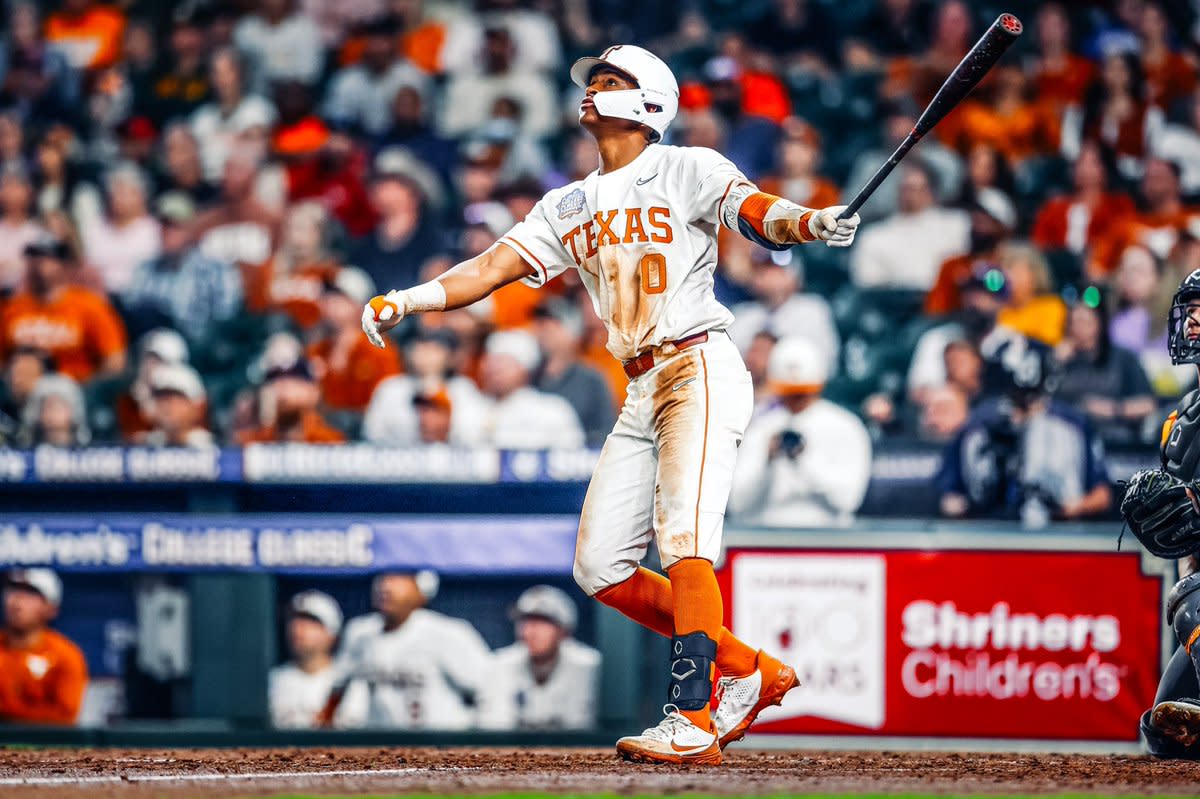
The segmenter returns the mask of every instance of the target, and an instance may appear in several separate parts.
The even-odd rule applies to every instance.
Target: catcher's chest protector
[[[1200,443],[1196,442],[1197,434],[1200,429],[1200,390],[1194,390],[1183,397],[1172,416],[1169,428],[1164,430],[1162,449],[1163,468],[1171,475],[1183,481],[1189,481],[1200,477]]]

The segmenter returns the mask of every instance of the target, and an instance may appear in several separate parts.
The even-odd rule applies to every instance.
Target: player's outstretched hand
[[[372,344],[382,349],[387,346],[383,334],[394,327],[403,319],[406,309],[406,303],[402,292],[394,290],[385,295],[378,295],[374,297],[365,305],[362,315],[362,329]]]
[[[861,220],[857,213],[845,219],[838,219],[839,214],[846,208],[844,204],[822,209],[813,214],[809,220],[810,231],[819,240],[823,241],[830,247],[848,247],[852,243]]]

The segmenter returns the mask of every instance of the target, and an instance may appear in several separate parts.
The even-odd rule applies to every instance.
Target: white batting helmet
[[[643,48],[632,45],[613,45],[597,57],[585,57],[576,61],[570,72],[573,83],[585,89],[592,73],[598,66],[608,66],[632,78],[638,84],[636,89],[599,92],[593,99],[597,112],[603,116],[625,119],[640,123],[651,128],[651,141],[658,142],[677,114],[679,106],[679,86],[670,68],[659,58]]]

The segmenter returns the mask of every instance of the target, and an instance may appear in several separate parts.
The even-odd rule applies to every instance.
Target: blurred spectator
[[[429,104],[424,96],[413,85],[402,85],[393,93],[389,108],[390,113],[385,130],[374,139],[380,153],[392,148],[403,148],[421,162],[433,168],[446,186],[450,184],[458,159],[457,145],[451,140],[440,136],[434,129],[430,121]]]
[[[553,85],[546,76],[538,72],[519,71],[515,65],[516,46],[509,31],[502,27],[490,27],[484,31],[481,56],[482,74],[455,74],[446,85],[439,126],[444,136],[455,137],[480,132],[488,122],[498,101],[505,98],[515,102],[520,114],[518,128],[524,134],[535,138],[550,135],[556,128],[558,106]]]
[[[299,6],[303,14],[312,19],[322,37],[324,45],[328,48],[334,48],[340,45],[345,37],[361,26],[383,15],[387,4],[386,0],[300,0]]]
[[[967,252],[970,244],[970,218],[965,212],[938,207],[934,192],[934,177],[931,169],[920,162],[906,162],[899,177],[900,193],[897,213],[874,225],[866,227],[851,254],[850,269],[853,282],[860,288],[902,288],[927,291],[934,283],[941,263],[947,259]]]
[[[1187,226],[1189,220],[1200,217],[1200,210],[1184,205],[1180,185],[1181,168],[1176,163],[1156,158],[1148,158],[1140,189],[1142,207],[1136,216],[1121,219],[1093,249],[1087,267],[1087,273],[1099,279],[1107,277],[1117,266],[1120,255],[1129,244],[1140,243],[1146,246],[1159,258],[1165,258],[1175,244],[1180,230]]]
[[[196,207],[204,207],[219,200],[220,188],[205,177],[198,144],[190,128],[185,123],[177,122],[171,124],[164,130],[161,144],[160,173],[158,189],[160,201],[167,195],[183,195]]]
[[[59,10],[49,15],[45,27],[46,42],[54,49],[64,54],[71,66],[77,69],[96,70],[114,65],[120,56],[126,20],[120,10],[94,0],[63,0]]]
[[[503,29],[511,39],[515,52],[513,59],[513,70],[525,73],[547,73],[556,71],[562,64],[560,37],[553,18],[543,8],[529,7],[536,4],[523,3],[518,0],[480,0],[476,5],[478,21],[470,16],[460,17],[445,35],[445,44],[441,54],[441,67],[453,75],[477,73],[479,68],[479,53],[491,29]],[[402,0],[391,0],[393,13],[404,7],[415,9],[399,15],[413,27],[421,21],[419,10],[425,3]],[[411,44],[406,42],[405,51],[411,51]]]
[[[46,233],[34,219],[32,186],[26,172],[17,165],[0,166],[0,297],[16,291],[26,272],[24,249]]]
[[[966,423],[970,413],[970,404],[966,393],[956,385],[948,384],[930,389],[925,396],[921,409],[919,425],[919,436],[922,440],[937,443],[946,443],[953,439]]]
[[[337,674],[333,658],[334,647],[342,626],[342,612],[335,600],[324,592],[309,590],[295,594],[288,604],[286,614],[286,643],[291,660],[271,669],[267,679],[269,712],[272,726],[278,729],[316,728],[322,710],[334,686]],[[332,726],[339,728],[363,727],[367,719],[368,696],[365,684],[356,681],[350,683],[332,721]]]
[[[22,120],[19,114],[11,110],[0,111],[0,164],[7,166],[19,166],[24,164],[26,157],[26,140]]]
[[[221,191],[221,202],[198,215],[191,228],[194,235],[198,236],[199,246],[204,255],[236,265],[260,264],[270,257],[280,219],[280,212],[257,197],[260,160],[251,150],[244,148],[231,153],[225,163]],[[251,295],[251,289],[247,288],[247,296]]]
[[[1141,65],[1146,79],[1146,100],[1161,108],[1169,111],[1177,101],[1187,96],[1196,86],[1196,64],[1175,50],[1170,22],[1165,11],[1157,2],[1147,2],[1142,4],[1139,23]]]
[[[372,396],[363,423],[362,432],[364,440],[380,446],[402,447],[431,442],[421,423],[438,421],[447,427],[445,434],[436,436],[432,440],[462,447],[476,446],[481,443],[483,425],[490,403],[469,378],[456,373],[455,364],[460,358],[458,337],[449,329],[431,329],[422,327],[407,341],[405,361],[407,374],[390,377],[379,384]],[[420,412],[430,410],[429,419],[423,419]]]
[[[1059,146],[1059,118],[1054,108],[1033,95],[1032,86],[1024,71],[1018,66],[1000,65],[990,73],[981,91],[967,98],[950,118],[949,125],[939,126],[939,135],[949,144],[965,149],[964,145],[987,144],[1011,162],[1018,162],[1033,156],[1045,156],[1057,153]]]
[[[1057,345],[1062,338],[1066,321],[1067,309],[1062,299],[1054,293],[1049,268],[1043,255],[1033,245],[1009,242],[999,252],[999,266],[1006,296],[1004,305],[996,316],[998,324],[1050,346]]]
[[[481,367],[481,388],[496,402],[488,411],[484,427],[484,442],[499,449],[519,450],[542,449],[574,449],[584,446],[585,435],[578,418],[570,403],[561,397],[538,390],[531,385],[531,380],[542,360],[537,339],[522,330],[497,331],[488,337]]]
[[[375,159],[369,188],[371,203],[379,218],[375,230],[356,242],[349,253],[348,261],[366,272],[381,291],[417,283],[422,264],[440,249],[435,225],[429,224],[426,199],[420,187],[403,169],[408,160],[393,151],[384,150]]]
[[[953,257],[943,262],[934,284],[925,298],[924,312],[933,316],[959,311],[962,306],[960,294],[963,285],[974,278],[977,272],[991,268],[998,263],[1001,245],[1013,234],[1017,226],[1016,210],[1011,200],[998,189],[986,188],[977,193],[970,211],[970,223],[969,250],[966,254]]]
[[[914,59],[895,59],[890,64],[889,86],[885,86],[884,92],[889,95],[902,92],[922,106],[930,101],[945,78],[967,52],[974,40],[973,36],[975,25],[970,8],[963,0],[941,0],[933,14],[930,26],[931,34],[926,48]]]
[[[244,266],[242,272],[248,309],[258,313],[283,311],[303,329],[313,328],[321,318],[320,300],[326,284],[335,278],[340,268],[329,252],[330,221],[324,208],[316,202],[308,201],[290,206],[277,250],[265,263]]]
[[[171,16],[169,35],[166,42],[169,54],[151,72],[145,92],[134,93],[133,113],[147,117],[160,127],[172,121],[187,117],[209,99],[210,87],[206,58],[207,45],[206,32],[201,22],[199,11],[193,6],[184,5],[176,9]]]
[[[744,355],[758,333],[766,331],[776,339],[793,336],[805,337],[815,346],[827,371],[835,370],[840,347],[840,342],[829,301],[815,293],[800,291],[803,265],[793,251],[769,252],[761,248],[754,248],[754,254],[764,256],[763,263],[753,263],[749,288],[755,300],[735,305],[732,309],[735,319],[729,330],[730,337]]]
[[[821,150],[820,136],[813,127],[801,119],[793,117],[785,120],[783,127],[783,137],[780,142],[777,164],[777,175],[765,178],[759,184],[762,190],[788,199],[798,204],[812,208],[821,208],[837,204],[839,195],[838,189],[831,181],[817,174]]]
[[[260,79],[268,83],[277,81],[294,80],[311,86],[320,76],[324,61],[324,50],[319,30],[312,19],[298,11],[295,0],[257,0],[257,12],[243,17],[234,30],[234,44],[252,58]]]
[[[47,568],[13,570],[8,574],[4,592],[4,628],[0,633],[0,720],[16,724],[72,725],[77,720],[88,681],[88,670],[82,651],[75,643],[48,626],[58,614],[62,599],[62,583],[56,574]]]
[[[1104,447],[1081,414],[1048,398],[1045,388],[1052,362],[1046,349],[1017,340],[1008,342],[996,352],[992,363],[1007,383],[1003,398],[980,405],[972,414],[965,428],[946,448],[937,478],[942,515],[956,517],[1020,518],[1027,528],[1043,528],[1051,518],[1075,519],[1107,512],[1112,496],[1104,462]]]
[[[80,198],[96,190],[80,181],[75,166],[68,160],[68,151],[71,145],[70,134],[61,130],[49,132],[37,141],[34,151],[34,168],[36,192],[35,208],[42,214],[57,212],[73,212],[80,204]],[[2,143],[6,117],[0,113],[0,141]]]
[[[1187,115],[1179,121],[1166,124],[1159,135],[1150,142],[1151,154],[1156,158],[1178,164],[1181,170],[1180,178],[1182,191],[1192,203],[1200,199],[1200,87],[1193,91],[1187,104]]]
[[[560,396],[569,402],[583,428],[587,445],[591,447],[600,447],[616,421],[615,402],[604,376],[591,366],[579,361],[583,332],[583,319],[576,306],[564,299],[550,298],[537,307],[534,313],[534,333],[540,346],[543,359],[534,384],[539,391]]]
[[[530,730],[587,730],[596,727],[601,659],[601,652],[572,638],[577,619],[577,608],[566,592],[549,585],[537,585],[523,591],[512,610],[517,642],[496,652],[496,665],[499,681],[514,692],[516,711],[516,728]]]
[[[237,51],[228,48],[215,51],[210,60],[210,82],[214,97],[213,101],[201,106],[192,114],[190,122],[195,139],[200,145],[206,179],[217,181],[222,178],[226,160],[238,141],[249,136],[262,136],[275,123],[276,113],[272,104],[261,97],[246,94],[245,65]]]
[[[87,411],[82,391],[74,380],[64,375],[46,374],[37,381],[22,410],[20,427],[17,432],[16,441],[23,448],[33,448],[44,445],[62,448],[70,448],[84,446],[90,442],[91,436],[87,421]]]
[[[769,359],[770,354],[778,340],[770,331],[763,330],[754,335],[743,356],[747,370],[750,374],[754,390],[755,408],[755,413],[765,410],[774,402],[774,396],[771,392],[767,376]]]
[[[1136,212],[1134,206],[1127,194],[1111,191],[1117,177],[1110,151],[1098,142],[1088,141],[1082,144],[1078,157],[1073,166],[1073,190],[1071,194],[1052,197],[1039,209],[1033,226],[1032,237],[1034,243],[1046,250],[1066,250],[1079,256]]]
[[[319,301],[321,316],[321,335],[308,346],[308,357],[319,374],[323,405],[331,410],[361,413],[365,411],[376,388],[382,381],[402,370],[395,348],[377,349],[361,333],[361,308],[377,293],[368,276],[357,268],[341,268],[325,286]]]
[[[115,410],[118,430],[123,440],[129,443],[140,443],[154,427],[155,400],[153,380],[155,372],[165,366],[187,365],[190,355],[188,344],[178,332],[169,328],[160,327],[146,332],[137,342],[138,356],[132,381],[125,390],[117,397]]]
[[[1009,159],[991,143],[984,141],[971,143],[966,151],[965,177],[954,206],[970,206],[976,202],[979,194],[988,189],[995,189],[1010,197],[1015,193],[1015,177]]]
[[[60,50],[50,47],[43,40],[37,5],[32,2],[17,2],[10,5],[8,39],[0,43],[0,93],[6,104],[14,106],[25,119],[67,121],[75,118],[79,111],[80,91],[79,75]]]
[[[928,23],[915,0],[884,0],[884,2],[872,4],[865,19],[852,35],[860,38],[852,38],[851,42],[865,44],[873,56],[892,57],[916,53],[923,44],[928,28]]]
[[[338,657],[340,677],[334,696],[339,698],[347,682],[360,679],[369,687],[368,727],[397,729],[509,729],[513,722],[512,698],[496,677],[494,654],[470,623],[425,608],[437,591],[437,576],[429,571],[415,574],[381,574],[372,585],[372,599],[376,612],[348,622]],[[332,720],[338,701],[327,703],[322,720]]]
[[[811,0],[774,0],[769,4],[763,4],[760,12],[749,20],[746,29],[747,36],[759,48],[781,59],[787,64],[797,66],[811,72],[825,70],[838,63],[838,37],[828,35],[835,25],[826,6]]]
[[[289,202],[306,200],[319,202],[350,236],[359,236],[370,233],[376,222],[364,181],[366,169],[366,154],[349,136],[341,132],[325,130],[324,124],[314,118],[290,132],[297,135],[293,140],[285,142],[281,133],[276,135],[276,155],[282,158]]]
[[[1054,352],[1061,367],[1055,397],[1083,411],[1095,431],[1108,443],[1139,443],[1143,438],[1147,418],[1154,414],[1157,404],[1151,387],[1135,353],[1113,345],[1109,337],[1108,319],[1102,303],[1094,306],[1080,301],[1071,308],[1065,337]],[[1152,426],[1158,427],[1156,418]]]
[[[887,106],[883,121],[884,140],[881,148],[867,150],[855,158],[841,196],[851,197],[870,180],[882,163],[887,160],[917,123],[917,110],[911,102],[895,101]],[[962,182],[962,159],[935,138],[926,138],[920,145],[920,158],[938,179],[932,185],[936,197],[944,204],[958,196]],[[873,222],[894,213],[900,204],[900,181],[898,177],[883,182],[871,196],[871,201],[858,212],[865,222]]]
[[[28,348],[21,348],[10,353],[4,375],[4,380],[0,387],[0,440],[10,441],[15,437],[23,410],[37,383],[43,376],[54,371],[53,360],[39,350]]]
[[[1108,335],[1112,345],[1136,353],[1141,353],[1149,349],[1161,349],[1164,353],[1167,347],[1166,324],[1166,313],[1159,313],[1157,302],[1163,277],[1162,263],[1150,250],[1140,244],[1131,244],[1122,252],[1115,278],[1113,295],[1115,307],[1109,326]]]
[[[131,285],[134,272],[139,264],[157,258],[161,250],[161,226],[149,212],[147,205],[150,188],[147,178],[139,167],[129,162],[112,167],[104,176],[106,213],[80,219],[80,236],[88,264],[99,272],[107,291],[113,295],[122,295]]]
[[[1056,2],[1040,4],[1032,30],[1037,38],[1038,53],[1032,65],[1032,75],[1037,96],[1042,101],[1048,103],[1058,112],[1069,106],[1077,106],[1082,104],[1086,90],[1095,76],[1096,68],[1092,62],[1072,51],[1072,40],[1070,20],[1062,5]]]
[[[165,324],[177,328],[194,342],[202,341],[215,324],[233,318],[242,308],[243,286],[241,272],[227,262],[207,256],[191,242],[190,224],[194,217],[194,208],[185,194],[165,194],[159,200],[157,213],[162,235],[162,251],[160,255],[138,265],[121,300],[134,328],[129,332],[135,336],[148,328]]]
[[[711,95],[711,106],[721,127],[728,131],[723,153],[751,179],[758,179],[776,168],[775,159],[783,121],[793,112],[786,87],[776,75],[762,69],[754,68],[731,55],[725,54],[709,60],[704,69],[708,89]],[[745,47],[744,39],[732,34],[726,39],[727,49],[738,51]]]
[[[317,410],[320,400],[320,389],[309,363],[302,358],[289,365],[276,367],[267,372],[263,385],[259,392],[259,429],[238,433],[237,443],[244,445],[254,443],[290,443],[331,444],[342,443],[345,439],[344,434],[330,426]]]
[[[922,393],[952,381],[964,389],[973,403],[977,397],[982,379],[982,366],[978,361],[983,343],[992,337],[1005,338],[1017,335],[1004,329],[996,330],[996,317],[1005,299],[1002,286],[998,288],[995,282],[1000,273],[988,264],[979,264],[968,279],[959,287],[963,307],[945,322],[928,329],[921,334],[915,345],[905,381],[910,399],[920,405],[923,401]],[[965,380],[954,380],[951,376],[951,350],[960,341],[971,354],[964,351],[955,363],[961,370]]]
[[[828,374],[821,353],[804,338],[794,337],[780,340],[771,353],[768,370],[771,387],[781,404],[752,420],[740,450],[728,507],[745,524],[768,526],[797,527],[844,526],[850,524],[867,490],[871,465],[871,443],[866,429],[857,416],[820,397]]]
[[[214,446],[213,436],[204,423],[207,396],[199,374],[189,366],[182,364],[168,364],[155,369],[150,378],[152,401],[150,416],[153,426],[142,442],[149,447],[173,447],[206,448]]]
[[[126,336],[124,326],[112,306],[103,295],[73,284],[77,268],[67,245],[59,239],[44,237],[27,246],[25,253],[28,260],[26,287],[0,309],[0,356],[23,346],[38,349],[53,356],[60,371],[78,381],[85,382],[92,378],[117,375],[123,371],[126,363]]]
[[[1114,151],[1120,171],[1129,178],[1139,173],[1139,161],[1145,153],[1147,142],[1153,140],[1161,127],[1163,119],[1162,110],[1147,103],[1145,81],[1141,66],[1135,54],[1126,52],[1107,55],[1102,62],[1099,76],[1088,88],[1082,108],[1070,108],[1064,116],[1062,140],[1063,152],[1069,159],[1077,158],[1082,140],[1096,140]]]
[[[451,444],[453,432],[453,404],[445,387],[436,389],[428,388],[420,391],[413,396],[412,403],[417,419],[417,436],[419,444],[428,445]]]
[[[382,136],[391,127],[395,94],[402,88],[408,88],[418,92],[418,106],[429,90],[428,79],[422,71],[407,61],[396,58],[393,42],[396,32],[392,21],[384,18],[372,22],[364,28],[363,40],[364,46],[361,60],[338,71],[333,77],[325,97],[323,116],[342,126],[351,127],[370,136]]]

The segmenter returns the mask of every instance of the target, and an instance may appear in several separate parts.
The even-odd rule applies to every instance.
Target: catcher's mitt
[[[1189,556],[1200,550],[1200,515],[1193,497],[1200,498],[1200,489],[1196,481],[1184,482],[1161,469],[1137,471],[1127,483],[1120,507],[1121,512],[1129,528],[1147,550],[1156,556],[1173,559]]]

